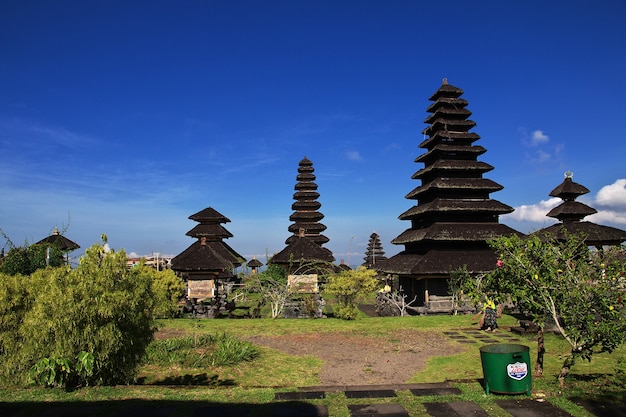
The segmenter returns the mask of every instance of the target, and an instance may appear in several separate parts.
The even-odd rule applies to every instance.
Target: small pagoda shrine
[[[251,274],[253,275],[257,274],[258,269],[263,266],[263,263],[256,259],[256,257],[253,258],[253,259],[247,262],[247,267],[251,268]]]
[[[370,236],[365,254],[363,266],[372,269],[377,267],[377,265],[380,266],[383,261],[387,260],[378,234],[374,232]]]
[[[78,244],[72,241],[61,234],[57,227],[54,228],[53,234],[35,243],[36,244],[48,244],[57,246],[61,251],[65,252],[69,252],[81,248]]]
[[[284,249],[273,256],[269,263],[281,265],[290,274],[297,272],[301,265],[317,261],[328,262],[335,262],[331,251],[321,246],[329,241],[327,237],[321,234],[327,227],[320,222],[325,216],[318,211],[321,207],[321,203],[317,201],[320,195],[317,191],[318,186],[315,182],[313,162],[305,157],[299,162],[298,172],[296,179],[295,192],[292,198],[296,201],[291,205],[294,212],[289,218],[293,223],[287,228],[292,235],[284,241],[287,245]]]
[[[421,184],[404,197],[416,201],[415,205],[400,215],[399,220],[410,221],[411,226],[393,240],[393,244],[404,245],[404,250],[383,263],[379,270],[385,273],[399,275],[399,284],[409,299],[416,297],[416,305],[426,305],[432,300],[448,296],[448,280],[451,272],[463,267],[475,273],[484,272],[494,269],[497,257],[487,244],[488,239],[503,235],[522,234],[499,222],[499,215],[512,212],[514,208],[490,198],[491,193],[501,190],[502,186],[482,176],[494,168],[485,162],[478,161],[478,157],[486,152],[485,148],[474,144],[481,136],[470,131],[476,123],[469,119],[471,113],[467,108],[468,102],[462,98],[463,90],[450,84],[444,79],[442,85],[430,98],[433,103],[426,109],[430,114],[424,121],[429,125],[423,131],[424,139],[418,147],[427,150],[414,161],[425,165],[410,178],[421,180]]]
[[[220,224],[231,221],[213,208],[209,207],[190,216],[189,219],[200,223],[185,234],[197,239],[193,244],[171,260],[171,269],[177,272],[188,283],[188,299],[198,301],[209,299],[219,308],[225,301],[223,283],[237,279],[235,270],[246,260],[222,240],[234,236]]]
[[[41,244],[48,245],[52,245],[57,247],[64,255],[65,262],[69,265],[69,253],[81,247],[77,244],[64,236],[59,232],[58,227],[55,227],[53,234],[35,243],[37,245]]]
[[[546,216],[558,219],[560,223],[541,229],[533,234],[546,238],[551,237],[561,240],[566,240],[568,235],[582,234],[588,246],[593,246],[599,249],[605,246],[614,246],[626,241],[626,231],[612,227],[600,225],[583,220],[584,217],[597,213],[595,209],[576,200],[579,196],[590,193],[586,187],[573,181],[573,173],[569,171],[564,174],[564,179],[562,183],[550,192],[549,196],[561,198],[563,202],[546,214]]]

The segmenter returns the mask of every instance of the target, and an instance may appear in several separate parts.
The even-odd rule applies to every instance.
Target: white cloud
[[[626,212],[621,212],[610,210],[599,210],[598,213],[585,217],[584,220],[599,224],[603,224],[605,225],[613,223],[618,224],[626,224]]]
[[[547,135],[546,136],[542,130],[535,130],[532,134],[531,139],[531,143],[535,146],[546,143],[549,141],[549,137]]]
[[[597,194],[595,198],[597,205],[610,208],[626,209],[626,179],[618,179],[612,184],[602,187]]]
[[[626,224],[626,179],[618,179],[614,183],[602,187],[593,199],[589,199],[589,201],[580,201],[599,211],[595,214],[587,216],[582,220],[593,222],[597,224],[609,225],[613,224],[617,225]],[[557,220],[545,216],[551,209],[562,203],[562,199],[554,197],[548,200],[543,200],[538,203],[516,207],[513,213],[501,216],[503,221],[511,220],[510,221],[540,224],[553,223]]]
[[[362,158],[359,152],[357,151],[350,151],[346,152],[346,155],[349,160],[353,160],[358,161],[362,160]]]
[[[534,160],[537,162],[543,163],[544,162],[550,161],[551,157],[552,156],[548,153],[541,150],[538,150],[537,153],[537,158]]]
[[[553,208],[563,201],[559,198],[554,197],[548,200],[543,200],[538,203],[530,205],[523,205],[516,207],[514,212],[503,216],[516,221],[522,221],[538,223],[544,223],[551,220],[545,215]]]

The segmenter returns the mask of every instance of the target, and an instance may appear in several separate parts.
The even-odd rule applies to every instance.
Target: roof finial
[[[443,78],[442,81],[442,85],[448,85],[448,80],[447,78]]]
[[[564,177],[567,178],[572,179],[574,175],[574,173],[573,172],[568,170],[564,173]]]

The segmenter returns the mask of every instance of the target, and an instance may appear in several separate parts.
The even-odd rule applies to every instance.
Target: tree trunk
[[[567,356],[564,362],[558,377],[559,384],[561,388],[565,388],[565,379],[569,373],[572,366],[573,366],[574,362],[574,356],[573,351],[571,354]]]
[[[537,339],[537,358],[534,373],[534,375],[538,377],[542,376],[543,372],[544,355],[545,351],[544,336],[544,329],[542,325],[538,330]]]

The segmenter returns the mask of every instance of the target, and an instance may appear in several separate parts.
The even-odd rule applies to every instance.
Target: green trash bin
[[[513,344],[490,344],[480,348],[481,361],[483,370],[485,389],[487,396],[490,392],[508,394],[519,394],[526,393],[529,397],[531,394],[532,382],[529,350],[528,346]]]

